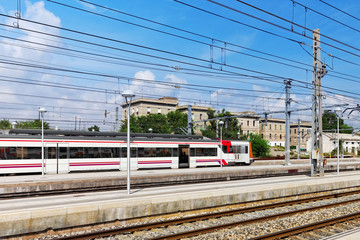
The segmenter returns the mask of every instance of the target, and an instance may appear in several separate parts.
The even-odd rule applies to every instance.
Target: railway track
[[[234,228],[238,226],[245,226],[251,224],[257,224],[261,222],[266,222],[291,216],[302,214],[306,212],[313,212],[326,209],[338,207],[360,202],[360,190],[355,190],[347,192],[327,194],[327,195],[298,199],[255,206],[244,208],[205,214],[164,221],[155,222],[109,230],[104,230],[83,234],[78,234],[56,238],[57,239],[90,239],[107,237],[112,236],[116,236],[122,239],[181,239],[187,237],[192,237],[204,234],[208,234],[225,228],[228,232],[230,228]],[[236,221],[236,219],[245,214],[256,215]],[[269,236],[264,235],[254,239],[274,239]],[[353,218],[357,217],[360,213],[359,211],[358,215],[350,216]],[[224,221],[218,219],[223,219],[230,222],[224,223]],[[289,235],[294,234],[287,230]],[[296,230],[302,232],[307,230]],[[204,225],[213,225],[209,226],[204,227]],[[189,225],[197,225],[194,227]],[[305,206],[310,204],[312,206]]]

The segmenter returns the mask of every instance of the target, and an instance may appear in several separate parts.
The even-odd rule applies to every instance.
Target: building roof
[[[163,97],[158,99],[142,98],[138,98],[131,101],[131,105],[146,104],[153,104],[160,105],[171,106],[176,107],[177,105],[178,99],[173,97]],[[123,109],[125,107],[127,107],[127,103],[125,101],[122,105]]]

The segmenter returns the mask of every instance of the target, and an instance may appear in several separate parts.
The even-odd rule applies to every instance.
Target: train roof
[[[54,139],[76,139],[99,140],[126,140],[127,136],[127,133],[119,132],[107,132],[85,131],[63,130],[44,130],[44,137]],[[197,135],[189,135],[167,134],[143,133],[130,133],[132,141],[140,140],[172,141],[197,141],[218,142],[217,140],[213,140]],[[11,129],[8,134],[4,134],[0,135],[1,138],[41,138],[41,129]]]

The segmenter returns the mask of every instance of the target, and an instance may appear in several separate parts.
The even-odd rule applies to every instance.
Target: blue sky
[[[322,80],[324,99],[324,105],[347,104],[354,106],[358,103],[359,81],[360,44],[357,40],[360,33],[360,21],[345,14],[325,4],[319,0],[311,1],[299,0],[294,4],[289,0],[259,1],[243,1],[289,21],[287,22],[234,0],[222,1],[157,0],[107,1],[89,1],[102,6],[91,5],[79,0],[70,1],[39,1],[21,0],[21,15],[24,20],[19,20],[19,28],[0,26],[1,60],[11,64],[0,64],[1,86],[0,100],[3,109],[1,117],[13,121],[37,118],[37,106],[45,106],[49,111],[46,117],[52,127],[58,126],[62,129],[74,129],[74,117],[82,120],[81,130],[95,124],[102,130],[113,130],[115,107],[122,103],[121,92],[129,88],[135,91],[138,97],[157,98],[164,96],[178,97],[180,104],[196,104],[220,109],[224,108],[232,112],[253,111],[258,113],[284,110],[284,79],[293,79],[291,109],[310,107],[311,102],[312,60],[312,40],[300,34],[312,37],[312,33],[294,24],[311,29],[320,28],[322,45],[321,61],[327,65],[329,72]],[[7,17],[16,15],[18,1],[0,0],[1,23],[14,27],[18,20]],[[356,0],[337,1],[323,0],[328,3],[354,16],[359,16],[360,7]],[[310,120],[310,111],[292,113],[291,120]],[[346,123],[359,128],[358,114],[352,113]],[[44,69],[44,67],[60,68],[66,71]],[[32,67],[23,67],[24,63],[37,65]],[[228,8],[259,18],[252,18]],[[274,117],[284,118],[284,114],[274,114]],[[104,110],[112,113],[104,118]],[[48,27],[43,24],[60,27],[64,29]],[[62,6],[55,2],[67,4],[72,7]],[[215,4],[222,2],[226,7]],[[134,18],[128,14],[143,18]],[[189,4],[199,9],[182,4]],[[214,63],[209,62],[212,57]]]

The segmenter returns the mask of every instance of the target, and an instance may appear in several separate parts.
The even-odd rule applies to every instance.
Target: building
[[[166,114],[171,111],[175,111],[177,107],[178,101],[177,103],[177,98],[171,97],[162,97],[164,98],[155,99],[143,98],[133,99],[131,102],[130,110],[130,114],[137,116],[141,116],[149,114]],[[123,120],[125,120],[127,115],[127,104],[125,101],[122,105],[123,111]]]
[[[308,151],[307,144],[308,139],[311,137],[311,131],[312,125],[310,122],[304,121],[300,121],[300,124],[296,123],[294,123],[290,124],[290,146],[296,146],[296,150],[298,148],[299,140],[300,142],[300,150],[303,151]]]
[[[260,134],[263,139],[268,140],[271,146],[285,146],[285,119],[280,119],[272,118],[272,116],[269,116],[271,117],[267,119],[267,123],[266,124],[265,118],[260,118],[259,121],[260,128],[259,131]]]
[[[260,127],[259,120],[260,119],[259,115],[256,115],[256,113],[252,111],[246,111],[248,112],[231,113],[234,115],[243,115],[237,119],[241,128],[242,133],[240,133],[244,135],[255,134],[259,134],[259,125]]]
[[[360,136],[355,134],[356,135],[350,134],[339,134],[339,139],[343,141],[343,148],[346,154],[347,153],[353,154],[355,155],[359,155],[360,153]],[[323,135],[323,152],[326,153],[330,153],[335,149],[337,149],[337,134],[335,133],[326,133],[324,134]],[[311,142],[311,138],[307,141],[307,145],[310,152]]]

